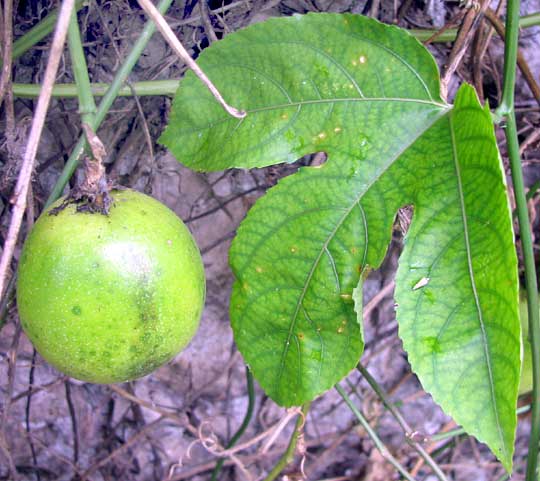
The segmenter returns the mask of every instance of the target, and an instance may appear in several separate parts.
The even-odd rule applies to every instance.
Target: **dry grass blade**
[[[64,0],[60,10],[57,25],[51,47],[50,54],[41,90],[27,143],[22,165],[11,201],[14,205],[9,228],[0,262],[0,296],[3,294],[7,279],[9,268],[14,251],[27,203],[27,197],[35,160],[39,143],[52,93],[52,91],[63,50],[71,14],[74,6],[74,0]]]
[[[228,113],[232,116],[238,118],[244,118],[246,113],[228,105],[218,90],[187,52],[182,44],[178,39],[164,18],[155,7],[150,0],[137,0],[140,6],[155,23],[157,27],[171,47],[180,58],[199,78]]]

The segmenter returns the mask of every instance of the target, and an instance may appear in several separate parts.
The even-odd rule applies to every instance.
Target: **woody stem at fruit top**
[[[533,384],[532,399],[531,432],[529,442],[526,477],[526,481],[537,481],[536,473],[538,461],[540,434],[540,326],[537,282],[530,222],[528,213],[521,162],[518,137],[514,107],[514,98],[519,30],[519,0],[508,0],[506,22],[506,31],[504,65],[504,83],[502,101],[496,112],[506,121],[505,129],[512,176],[512,180],[517,210],[521,243],[525,268],[525,285],[527,292],[527,300],[529,320],[529,329],[532,352]]]
[[[104,146],[90,125],[95,119],[96,106],[91,89],[89,76],[78,23],[77,14],[73,10],[68,31],[68,45],[76,84],[83,129],[92,154],[91,158],[85,158],[84,164],[85,178],[80,186],[72,190],[68,197],[76,202],[85,201],[85,205],[79,206],[78,210],[88,210],[92,212],[98,211],[104,214],[108,214],[111,203],[109,194],[110,186],[106,177],[103,161],[106,155]]]

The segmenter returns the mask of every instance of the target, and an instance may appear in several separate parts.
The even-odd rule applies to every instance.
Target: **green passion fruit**
[[[24,245],[19,265],[17,289],[17,303],[22,327],[42,357],[59,370],[72,377],[94,383],[110,383],[127,381],[147,374],[171,359],[187,345],[197,330],[205,299],[205,283],[204,270],[199,250],[188,229],[174,213],[158,201],[132,190],[111,191],[113,204],[108,215],[77,212],[76,205],[70,204],[53,215],[49,212],[63,203],[63,198],[40,216]]]

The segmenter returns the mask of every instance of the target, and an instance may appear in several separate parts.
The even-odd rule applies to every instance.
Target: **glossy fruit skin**
[[[205,299],[205,283],[204,270],[199,250],[188,229],[174,213],[158,201],[132,190],[111,191],[114,203],[108,216],[96,213],[77,213],[75,205],[70,205],[56,215],[42,213],[25,243],[19,265],[17,289],[17,304],[23,329],[43,358],[59,370],[77,379],[95,383],[112,383],[135,379],[149,373],[172,358],[187,345],[197,330]]]

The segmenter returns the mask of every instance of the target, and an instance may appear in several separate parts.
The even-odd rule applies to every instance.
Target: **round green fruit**
[[[41,215],[27,239],[20,259],[17,290],[17,302],[22,327],[42,357],[59,370],[75,378],[96,383],[113,383],[134,379],[149,373],[172,358],[186,346],[196,332],[204,303],[205,291],[204,271],[199,251],[187,228],[171,210],[152,198],[131,190],[112,191],[113,204],[108,215],[75,212],[77,207],[71,204],[55,215],[50,215],[50,209]],[[61,204],[61,200],[50,208]]]

